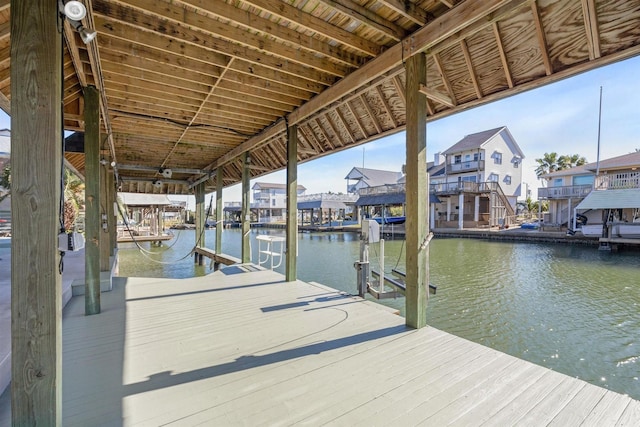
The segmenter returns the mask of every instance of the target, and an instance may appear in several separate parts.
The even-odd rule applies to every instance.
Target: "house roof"
[[[287,187],[286,184],[275,183],[257,182],[253,185],[252,189],[254,190],[267,189],[277,189],[286,190]],[[298,191],[305,191],[306,189],[307,188],[301,185],[298,185],[297,188]]]
[[[522,160],[525,156],[506,126],[503,127],[487,130],[472,134],[466,136],[448,149],[442,153],[447,155],[481,148],[499,134],[503,134],[503,137],[510,150],[516,154]]]
[[[581,210],[592,209],[613,209],[636,208],[640,208],[640,191],[637,189],[614,189],[612,190],[595,190],[590,192],[581,203],[580,202],[575,208]]]
[[[123,203],[129,206],[142,206],[165,205],[171,205],[173,204],[165,194],[156,194],[134,193],[130,193],[122,192],[117,195],[122,199]]]
[[[605,170],[626,169],[634,167],[640,168],[640,151],[635,152],[619,156],[603,160],[601,160],[599,166],[601,170]],[[598,167],[597,162],[593,162],[586,165],[586,169],[593,171],[596,171],[597,167]]]
[[[602,160],[601,159],[599,166],[601,170],[608,170],[627,169],[635,167],[640,168],[640,152],[635,152]],[[584,165],[578,166],[572,168],[555,171],[541,176],[543,178],[549,179],[561,176],[572,176],[582,174],[594,174],[598,167],[598,162],[592,162]]]
[[[343,202],[335,200],[311,200],[309,201],[297,202],[297,209],[299,210],[320,209],[318,208],[327,209],[346,209],[347,206]]]
[[[503,127],[487,130],[472,134],[466,136],[449,148],[442,153],[444,154],[449,154],[461,152],[479,148],[484,144],[490,139],[506,127]]]
[[[388,184],[395,184],[402,176],[401,172],[373,169],[354,167],[347,175],[345,179],[352,180],[350,179],[361,180],[371,187]]]
[[[586,168],[591,164],[586,164],[584,165],[578,166],[568,169],[559,170],[549,173],[541,175],[541,178],[549,179],[562,176],[571,176],[583,174],[593,175],[592,171]]]

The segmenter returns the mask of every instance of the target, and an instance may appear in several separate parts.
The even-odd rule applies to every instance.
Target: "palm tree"
[[[0,194],[0,202],[1,202],[10,195],[11,173],[11,167],[8,163],[4,168],[0,177],[0,187],[7,191],[3,194]]]
[[[84,193],[85,185],[83,181],[67,169],[65,169],[64,202],[64,213],[63,211],[64,226],[66,231],[72,231],[79,212],[84,209]]]
[[[559,170],[559,158],[556,152],[550,153],[544,153],[544,157],[534,160],[539,164],[535,171],[538,178],[539,178],[543,175]]]
[[[587,159],[585,157],[578,154],[574,154],[572,155],[566,155],[560,156],[558,160],[559,166],[558,170],[570,169],[574,167],[583,165],[587,163]]]

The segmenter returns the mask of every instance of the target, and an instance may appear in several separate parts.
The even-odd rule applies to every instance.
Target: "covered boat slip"
[[[280,274],[251,265],[237,265],[224,268],[205,277],[186,279],[117,278],[112,292],[103,294],[101,316],[84,316],[82,298],[74,297],[65,309],[63,323],[63,426],[251,425],[461,425],[638,425],[640,421],[640,402],[429,327],[418,330],[405,327],[404,319],[382,306],[313,283],[289,282]],[[9,400],[6,392],[0,403],[0,425],[8,425]]]

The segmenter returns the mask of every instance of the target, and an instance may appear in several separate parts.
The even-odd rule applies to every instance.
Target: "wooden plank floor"
[[[559,425],[640,425],[640,402],[515,358],[429,327],[417,331],[404,328],[404,320],[384,307],[343,294],[317,284],[283,282],[283,276],[270,271],[232,266],[206,277],[181,280],[157,279],[118,279],[112,292],[102,294],[103,311],[99,316],[84,317],[84,299],[75,296],[65,310],[63,325],[63,417],[65,426],[108,426],[281,425],[394,426],[417,425]],[[8,398],[0,402],[0,412],[7,413]]]

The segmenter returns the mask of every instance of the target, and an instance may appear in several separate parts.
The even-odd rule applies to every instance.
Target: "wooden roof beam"
[[[241,37],[235,41],[241,42],[248,36],[257,30],[265,36],[276,38],[283,42],[293,44],[312,53],[322,55],[333,61],[337,61],[349,66],[358,66],[360,59],[338,47],[323,43],[317,43],[313,38],[299,37],[298,33],[293,32],[289,29],[276,24],[272,21],[238,8],[234,3],[216,2],[209,0],[179,0],[183,3],[225,20],[228,20],[244,28],[245,37]],[[147,5],[151,3],[156,3],[156,0],[144,0]],[[179,6],[173,6],[178,9],[183,9]],[[155,8],[151,7],[150,10],[155,12]]]
[[[398,123],[395,116],[394,116],[390,106],[382,90],[381,85],[377,85],[376,88],[377,93],[381,100],[383,106],[386,112],[389,116],[395,128],[398,126]]]
[[[425,10],[421,9],[412,2],[399,0],[380,0],[383,4],[395,12],[408,19],[418,25],[423,26],[428,22],[428,16]]]
[[[243,0],[244,2],[280,18],[286,21],[291,21],[302,27],[347,46],[367,56],[372,57],[379,55],[382,51],[382,47],[372,42],[333,25],[323,20],[305,12],[285,2],[275,2],[271,0]]]
[[[357,21],[380,32],[395,41],[399,41],[408,34],[403,28],[396,24],[383,18],[379,15],[364,7],[350,0],[319,0],[326,5],[335,9]]]
[[[341,77],[351,71],[353,67],[348,66],[329,61],[324,57],[258,36],[242,30],[225,28],[230,32],[213,36],[212,29],[218,28],[217,21],[210,19],[205,19],[202,15],[185,11],[183,7],[173,6],[165,3],[162,8],[158,8],[155,0],[129,0],[127,6],[110,3],[104,0],[96,0],[96,10],[103,15],[121,16],[130,23],[135,22],[137,31],[145,32],[151,31],[157,34],[171,34],[173,39],[200,45],[216,46],[230,56],[243,59],[243,53],[238,44],[253,51],[256,62],[261,63],[265,51],[274,56],[308,67],[317,69],[336,76]],[[228,41],[227,45],[219,37]],[[133,9],[137,5],[140,9]]]
[[[551,75],[553,71],[552,65],[548,53],[548,49],[546,41],[546,37],[544,31],[543,25],[540,16],[536,1],[531,4],[531,9],[536,30],[536,36],[537,36],[541,52],[540,51],[541,55],[545,69],[546,75]]]
[[[595,0],[582,0],[582,8],[589,51],[590,59],[592,60],[601,57],[601,52],[598,23],[597,12],[595,5]]]
[[[168,35],[138,30],[135,40],[130,39],[130,30],[138,28],[131,24],[115,20],[105,16],[97,16],[96,20],[101,32],[101,44],[103,35],[107,38],[105,43],[110,43],[110,39],[117,39],[129,44],[129,48],[122,53],[132,54],[140,45],[175,55],[201,61],[206,66],[218,66],[223,67],[228,61],[229,56],[233,56],[232,43],[221,41],[214,45],[197,45],[181,39],[179,43],[174,43]],[[307,89],[314,92],[319,91],[334,83],[335,77],[326,74],[318,70],[310,69],[298,64],[288,64],[287,68],[283,69],[278,58],[263,55],[251,49],[235,46],[236,50],[241,49],[234,63],[234,69],[245,74],[256,75],[264,78],[293,86]]]
[[[429,88],[421,84],[420,88],[420,92],[426,96],[426,97],[446,106],[453,108],[456,104],[453,102],[449,96],[434,89]]]
[[[473,65],[468,47],[466,40],[460,40],[460,45],[471,80],[475,89],[477,98],[482,98],[483,96],[476,73],[475,74],[475,69]]]
[[[497,22],[493,22],[493,30],[497,45],[502,65],[509,88],[513,88],[514,84],[504,47]]]
[[[341,112],[339,108],[336,108],[335,111],[343,126],[349,136],[350,139],[354,144],[357,140],[354,134],[348,124],[348,123],[345,118],[343,113]]]
[[[450,9],[452,9],[455,5],[455,4],[453,0],[439,0],[439,1]]]
[[[503,11],[503,7],[516,8],[533,0],[485,0],[481,2],[463,2],[455,8],[455,13],[451,12],[445,14],[430,22],[407,38],[383,52],[377,57],[348,75],[289,114],[288,121],[290,125],[295,124],[306,119],[328,105],[342,98],[356,87],[362,86],[400,65],[408,57],[426,50],[479,21],[484,21],[487,15],[499,11]],[[212,164],[212,168],[228,163],[246,151],[250,150],[270,139],[275,134],[285,132],[285,122],[283,118],[259,134],[235,148]]]
[[[443,83],[449,95],[450,100],[454,105],[458,103],[457,102],[453,88],[450,81],[447,76],[439,54],[435,52],[432,56],[437,69],[441,77]]]

